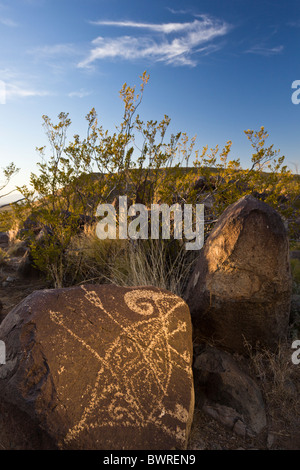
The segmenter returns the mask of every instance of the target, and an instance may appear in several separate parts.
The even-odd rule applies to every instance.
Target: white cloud
[[[166,34],[177,32],[192,30],[197,26],[198,21],[196,20],[192,22],[180,23],[167,23],[163,24],[143,23],[128,21],[101,21],[91,22],[92,24],[99,25],[108,26],[123,27],[143,29],[147,29],[154,32],[158,32]]]
[[[284,51],[284,46],[282,45],[276,47],[270,48],[259,46],[255,46],[252,48],[246,51],[246,53],[259,54],[257,55],[270,56],[279,54]]]
[[[67,95],[71,98],[75,97],[76,98],[83,98],[87,96],[91,95],[92,92],[84,90],[85,89],[81,89],[78,91],[71,92]]]
[[[93,62],[100,59],[113,58],[119,58],[128,60],[145,59],[175,65],[184,65],[195,66],[197,62],[195,58],[191,58],[193,54],[205,51],[208,53],[217,49],[209,47],[211,42],[218,37],[224,36],[230,31],[231,26],[224,22],[205,16],[201,16],[201,20],[197,19],[191,22],[179,23],[164,23],[160,24],[133,22],[134,21],[99,21],[93,23],[101,26],[126,27],[141,30],[145,30],[151,33],[146,35],[137,37],[126,35],[113,38],[107,37],[99,37],[92,41],[92,48],[88,56],[77,65],[80,67],[90,67]]]
[[[5,90],[5,96],[6,100],[17,98],[23,98],[37,96],[46,96],[50,94],[49,91],[41,90],[32,84],[37,82],[38,77],[32,74],[26,74],[26,76],[22,73],[15,69],[9,68],[0,69],[0,81],[2,86]],[[28,84],[31,83],[31,85]]]
[[[30,88],[27,88],[26,86],[8,83],[6,83],[5,86],[5,98],[8,99],[19,98],[23,98],[37,96],[46,96],[50,94],[48,92]]]
[[[6,18],[0,17],[0,24],[4,25],[5,26],[12,27],[16,27],[19,25],[16,22],[8,18]]]

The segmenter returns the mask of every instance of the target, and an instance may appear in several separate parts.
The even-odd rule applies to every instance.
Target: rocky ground
[[[263,393],[266,404],[267,420],[267,427],[257,437],[241,436],[232,431],[232,427],[225,426],[204,412],[197,388],[195,392],[196,398],[194,417],[188,448],[190,450],[239,450],[262,449],[300,449],[300,414],[299,409],[300,383],[300,366],[292,365],[290,343],[286,343],[282,348],[285,359],[284,363],[289,367],[286,379],[280,376],[281,383],[277,384],[279,397],[272,395],[273,383],[279,377],[264,377]],[[0,276],[0,297],[2,306],[0,319],[5,317],[8,312],[23,299],[36,290],[47,288],[47,283],[42,279],[23,279],[18,274],[17,269],[21,258],[12,258],[9,263],[1,267]],[[255,359],[246,359],[236,355],[235,360],[239,363],[243,362],[243,366],[258,384],[260,383],[259,377],[255,376],[257,372],[254,366]],[[285,371],[274,371],[275,376]],[[0,448],[6,448],[1,442],[0,436]]]
[[[239,398],[231,395],[231,391],[224,384],[224,377],[220,374],[214,377],[223,392],[216,398],[223,406],[221,415],[212,417],[208,412],[211,397],[207,392],[205,380],[199,383],[198,378],[198,370],[194,367],[195,389],[195,412],[188,446],[188,450],[222,450],[281,449],[285,450],[300,449],[300,409],[299,405],[300,387],[300,365],[293,365],[291,359],[292,351],[291,347],[292,337],[290,331],[287,340],[281,344],[276,354],[265,350],[254,352],[250,351],[247,357],[238,354],[230,355],[233,366],[233,380],[246,376],[250,378],[260,392],[263,400],[262,409],[266,416],[266,425],[263,430],[256,435],[249,435],[243,427],[237,427],[239,412],[238,408],[244,406],[243,397]],[[0,323],[15,305],[34,291],[49,287],[43,278],[21,276],[19,270],[22,260],[23,253],[20,249],[19,254],[15,252],[4,261],[0,267]],[[199,353],[207,344],[194,344],[194,366]],[[1,425],[0,427],[0,449],[7,449],[7,442],[1,441]],[[9,253],[9,246],[2,245],[3,250]],[[210,344],[210,348],[217,353],[216,345]],[[235,365],[239,367],[240,373],[236,372]],[[226,414],[229,409],[229,415]]]
[[[20,259],[16,258],[11,260],[9,264],[5,265],[0,268],[0,320],[2,320],[12,308],[16,305],[23,299],[36,290],[47,288],[47,282],[43,279],[26,279],[20,277],[17,272],[17,269]]]
[[[269,375],[262,380],[257,377],[254,370],[252,360],[235,356],[235,360],[242,363],[248,375],[252,377],[261,389],[265,405],[267,424],[263,431],[256,436],[252,437],[248,436],[241,436],[233,431],[233,426],[226,426],[209,416],[203,409],[201,401],[197,403],[197,391],[199,395],[199,389],[196,388],[196,403],[194,417],[189,445],[188,449],[213,450],[252,450],[256,449],[265,450],[300,450],[300,429],[299,425],[300,421],[299,405],[300,387],[300,367],[292,364],[290,360],[291,353],[289,343],[282,347],[283,363],[288,367],[288,372],[285,372],[286,378],[280,377],[282,382],[275,385],[274,380],[274,376]],[[274,375],[285,373],[277,371]]]

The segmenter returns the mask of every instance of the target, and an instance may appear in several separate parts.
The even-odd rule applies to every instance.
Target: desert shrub
[[[298,241],[291,241],[290,244],[290,250],[300,250],[300,241],[296,242]]]
[[[86,282],[95,282],[106,283],[110,281],[111,271],[111,266],[115,266],[115,268],[121,271],[127,269],[125,256],[128,240],[100,240],[96,235],[94,227],[86,227],[83,233],[73,237],[72,241],[66,254],[66,282],[71,285]]]
[[[15,191],[14,189],[8,192],[4,193],[5,188],[7,187],[13,177],[19,172],[19,168],[17,168],[13,162],[12,162],[4,168],[2,168],[2,173],[0,185],[0,199],[9,195]]]
[[[10,182],[13,177],[20,171],[13,162],[6,166],[8,167],[2,168],[2,174],[0,178],[0,200],[5,197],[10,195],[16,190],[14,189],[7,192],[4,191]],[[10,206],[5,205],[4,207],[0,207],[0,231],[8,231],[11,227],[13,225],[14,221],[13,213]]]
[[[0,208],[0,232],[7,232],[14,226],[16,218],[14,212],[11,208],[11,206],[5,206],[7,207]]]
[[[295,283],[300,285],[300,260],[298,259],[292,259],[290,260],[291,266],[291,270],[293,279]]]
[[[46,147],[37,148],[42,160],[38,164],[38,172],[31,175],[31,186],[18,188],[25,199],[15,207],[15,215],[21,221],[34,211],[38,223],[47,233],[40,244],[31,233],[31,249],[36,266],[51,278],[54,285],[58,287],[70,282],[69,266],[71,259],[69,255],[79,232],[79,220],[93,222],[98,204],[112,202],[118,195],[126,195],[131,202],[143,203],[149,207],[151,203],[165,203],[170,205],[174,203],[206,203],[209,197],[212,204],[206,206],[205,217],[206,236],[226,207],[246,194],[252,194],[268,203],[280,211],[289,224],[291,237],[297,238],[297,218],[300,213],[299,203],[300,180],[293,177],[284,164],[284,158],[271,145],[267,145],[268,134],[263,127],[258,131],[244,131],[252,147],[251,163],[249,169],[242,169],[239,159],[230,161],[231,141],[227,142],[223,149],[216,148],[209,150],[207,146],[200,150],[195,147],[196,138],[189,139],[185,133],[172,134],[168,137],[170,118],[166,115],[159,121],[143,121],[137,113],[149,76],[143,72],[139,93],[125,83],[120,92],[124,107],[121,123],[112,135],[98,124],[98,117],[94,107],[86,117],[88,130],[86,138],[82,139],[76,134],[67,145],[67,134],[71,121],[67,113],[61,113],[56,124],[47,116],[43,116],[44,127],[49,143],[50,154]],[[150,251],[156,248],[159,260],[167,245],[162,241],[158,248],[146,244],[139,256],[146,256],[149,270],[156,267],[149,262]],[[80,263],[81,275],[85,271],[88,277],[99,271],[90,257],[89,265]],[[171,283],[165,282],[158,270],[156,274],[163,285]],[[117,244],[102,244],[101,253],[104,246],[116,248]],[[136,277],[133,272],[127,276],[127,282]],[[85,243],[82,236],[79,243]],[[80,278],[76,275],[73,282]],[[138,149],[136,142],[141,142]],[[203,184],[199,185],[201,177]]]

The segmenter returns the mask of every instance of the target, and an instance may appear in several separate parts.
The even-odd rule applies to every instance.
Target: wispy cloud
[[[144,23],[128,21],[101,21],[91,22],[91,24],[107,26],[124,27],[142,29],[147,29],[151,31],[167,34],[184,31],[194,30],[197,25],[198,21],[196,20],[192,22],[178,23],[168,23],[162,24]]]
[[[292,21],[288,23],[287,22],[287,26],[298,28],[300,27],[300,20],[296,20],[298,21]]]
[[[146,30],[148,34],[141,36],[125,35],[112,38],[110,37],[99,37],[92,41],[92,48],[87,57],[77,65],[80,67],[89,67],[97,60],[111,58],[119,58],[127,60],[145,59],[175,65],[185,65],[194,66],[198,63],[195,57],[196,52],[211,52],[216,49],[211,47],[211,44],[216,38],[227,35],[232,26],[222,21],[202,15],[200,19],[196,19],[190,22],[164,23],[159,24],[128,21],[97,21],[92,23],[101,26],[107,26],[121,28],[132,28],[138,30]]]
[[[177,10],[170,7],[166,7],[167,10],[171,12],[171,13],[176,15],[177,14],[193,14],[191,10],[187,9],[181,9]]]
[[[76,53],[76,49],[72,44],[66,43],[68,44],[59,44],[39,46],[31,49],[27,51],[27,53],[39,58],[54,58],[58,56],[69,56],[74,55],[75,51]]]
[[[80,89],[79,91],[74,91],[69,93],[68,96],[71,98],[83,98],[87,96],[91,95],[92,92],[84,89]]]
[[[7,82],[7,81],[11,81],[17,78],[18,74],[17,71],[10,68],[4,68],[0,69],[0,80]]]
[[[25,52],[31,57],[34,64],[41,64],[51,70],[51,78],[63,77],[70,69],[76,69],[79,60],[83,57],[84,51],[82,50],[80,45],[75,45],[71,43],[57,43],[59,44],[43,45],[32,48]]]
[[[49,92],[26,87],[26,86],[8,83],[6,83],[5,86],[5,94],[6,100],[8,100],[18,98],[24,98],[38,96],[45,96],[49,95]]]
[[[279,54],[283,52],[285,46],[281,45],[276,47],[271,48],[259,46],[255,46],[250,49],[245,51],[246,53],[250,53],[255,54],[266,56],[271,56]]]
[[[1,24],[8,27],[16,27],[19,25],[14,21],[10,19],[11,18],[0,17],[0,24]]]
[[[50,92],[40,88],[37,84],[39,80],[38,76],[33,74],[29,74],[23,73],[18,70],[14,68],[2,68],[0,71],[0,80],[5,90],[5,96],[7,100],[18,98],[22,98],[38,96],[46,96],[51,94]]]

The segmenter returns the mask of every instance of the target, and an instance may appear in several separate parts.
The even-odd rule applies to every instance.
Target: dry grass
[[[181,296],[187,280],[198,253],[185,250],[185,245],[173,241],[153,240],[142,240],[138,241],[128,240],[101,240],[96,236],[94,228],[90,227],[81,235],[74,238],[67,256],[67,269],[72,275],[71,284],[94,281],[101,282],[107,282],[122,286],[129,286],[150,285],[166,289]]]
[[[169,245],[159,240],[149,240],[146,242],[134,243],[129,240],[126,252],[126,256],[129,268],[128,272],[124,276],[124,271],[119,270],[117,266],[112,266],[111,273],[112,276],[111,281],[116,284],[126,286],[151,285],[168,290],[182,297],[185,284],[186,284],[191,268],[195,260],[195,256],[187,253],[184,246],[180,246],[177,253],[174,257],[169,253]]]
[[[300,388],[300,366],[294,365],[291,358],[293,351],[289,342],[285,343],[279,344],[276,351],[274,352],[264,348],[254,350],[249,343],[245,342],[249,355],[249,362],[251,371],[257,380],[263,393],[269,417],[272,423],[276,423],[280,430],[284,432],[288,429],[291,433],[293,429],[293,423],[297,428],[300,418],[299,399],[298,399]]]

